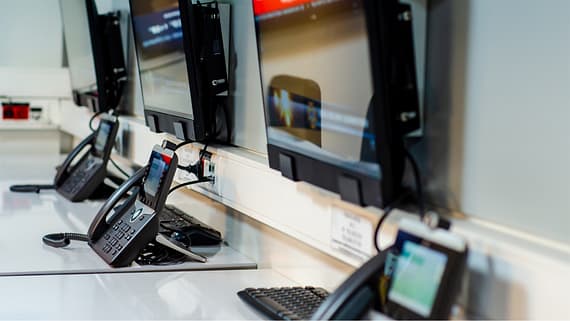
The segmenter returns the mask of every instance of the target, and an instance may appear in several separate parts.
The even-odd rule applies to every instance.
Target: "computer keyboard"
[[[193,217],[186,214],[186,213],[172,205],[166,205],[160,213],[159,217],[161,230],[164,232],[164,230],[173,231],[184,234],[193,246],[216,245],[220,244],[222,241],[221,233],[208,225]]]
[[[255,309],[272,319],[277,320],[305,320],[310,319],[312,315],[329,294],[325,289],[312,287],[285,287],[283,288],[248,288],[237,293],[239,297]]]

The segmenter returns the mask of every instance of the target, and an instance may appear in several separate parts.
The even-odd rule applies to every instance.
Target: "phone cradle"
[[[172,238],[165,236],[159,232],[156,236],[156,242],[165,246],[177,252],[185,255],[191,259],[199,262],[204,263],[208,260],[206,257],[199,254],[193,252],[182,243]]]

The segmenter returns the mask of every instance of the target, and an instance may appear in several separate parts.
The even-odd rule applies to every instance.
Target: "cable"
[[[418,206],[420,217],[423,221],[425,214],[425,209],[424,202],[423,189],[419,167],[415,159],[408,149],[405,149],[405,153],[408,160],[411,165],[415,181],[417,197],[418,201]]]
[[[138,265],[171,265],[183,263],[187,260],[187,256],[184,254],[175,251],[165,246],[154,241],[151,241],[139,254],[135,261]]]
[[[126,177],[128,178],[132,175],[130,175],[124,170],[111,158],[109,158],[109,160],[114,167],[122,174]]]
[[[374,245],[379,254],[381,251],[380,243],[378,239],[380,234],[380,229],[382,225],[387,218],[392,212],[394,209],[394,207],[387,206],[384,210],[384,214],[383,215],[376,226],[374,234],[375,238]]]
[[[175,146],[174,151],[176,151],[182,147],[187,145],[195,143],[195,141],[185,141],[183,142],[182,142],[176,145],[176,148]]]
[[[70,244],[71,239],[72,240],[76,241],[89,242],[90,240],[88,236],[84,234],[72,233],[56,233],[52,234],[45,235],[41,240],[47,245],[58,248],[64,247]]]
[[[423,220],[425,216],[425,210],[422,184],[421,177],[418,164],[413,156],[406,147],[405,150],[405,155],[411,166],[414,177],[416,188],[417,200],[420,217]],[[379,242],[380,229],[384,222],[392,212],[397,204],[404,198],[400,196],[400,198],[384,208],[384,215],[381,217],[376,226],[374,234],[375,238],[374,244],[377,251],[381,253],[381,248]]]
[[[209,142],[206,142],[201,150],[199,154],[199,160],[201,164],[203,160],[203,159],[207,152],[207,148],[209,147]]]
[[[197,180],[184,183],[181,184],[174,187],[169,190],[168,195],[169,195],[175,191],[183,187],[198,184],[212,181],[212,179],[208,178],[202,178],[204,179],[199,179]]]
[[[97,131],[96,130],[93,126],[93,121],[99,116],[105,112],[101,111],[96,113],[90,118],[89,123],[89,129],[93,132]]]

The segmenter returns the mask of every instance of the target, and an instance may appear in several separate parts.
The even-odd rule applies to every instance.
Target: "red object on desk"
[[[2,114],[4,120],[25,120],[29,119],[30,107],[29,103],[2,103]]]

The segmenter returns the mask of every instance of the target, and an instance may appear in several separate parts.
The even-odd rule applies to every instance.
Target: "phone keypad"
[[[95,172],[98,167],[102,166],[103,161],[100,159],[90,157],[79,166],[69,177],[64,183],[62,187],[61,186],[61,191],[68,194],[73,194],[77,193],[81,189],[90,181]]]
[[[134,250],[128,247],[134,242],[140,231],[144,231],[156,216],[152,209],[146,207],[140,203],[136,203],[136,205],[132,207],[121,216],[119,220],[114,223],[111,227],[96,244],[97,251],[109,262],[110,262],[123,256],[122,252],[126,255]],[[154,220],[156,224],[158,229],[158,221]]]

